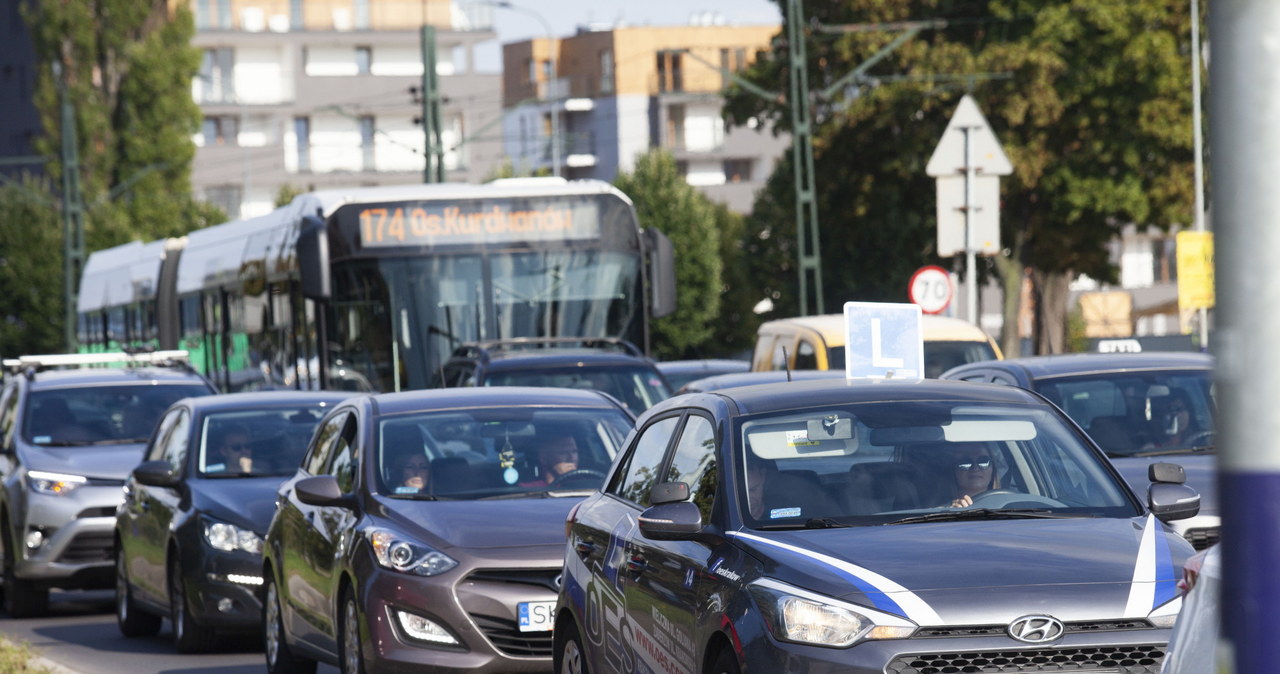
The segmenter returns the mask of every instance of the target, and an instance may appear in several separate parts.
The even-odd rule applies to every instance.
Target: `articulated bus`
[[[426,388],[448,355],[463,342],[528,337],[609,337],[626,339],[648,351],[648,320],[672,312],[675,298],[672,245],[659,231],[640,229],[631,200],[606,182],[537,178],[501,180],[482,185],[438,184],[323,191],[305,194],[267,215],[208,227],[178,239],[132,243],[92,253],[85,264],[78,299],[78,339],[83,352],[116,351],[130,346],[188,350],[195,365],[225,391],[277,388],[391,391]]]

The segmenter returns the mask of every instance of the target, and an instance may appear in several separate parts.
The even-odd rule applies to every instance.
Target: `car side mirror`
[[[352,501],[351,497],[343,493],[335,478],[330,475],[322,475],[302,479],[295,483],[294,490],[298,500],[307,505],[323,506],[352,507]]]
[[[1157,462],[1149,465],[1148,469],[1149,481],[1156,483],[1179,484],[1185,484],[1186,480],[1185,469],[1180,465],[1171,463]]]
[[[181,476],[174,471],[170,463],[163,460],[154,460],[141,463],[133,469],[132,474],[137,482],[144,485],[158,487],[173,487],[179,485]]]
[[[1152,482],[1148,489],[1148,506],[1152,513],[1160,520],[1166,522],[1189,518],[1197,515],[1200,509],[1200,495],[1196,490],[1184,484],[1161,482]]]
[[[647,538],[654,540],[692,540],[700,536],[703,524],[700,511],[697,505],[689,501],[681,501],[652,506],[642,512],[638,518],[640,532]]]

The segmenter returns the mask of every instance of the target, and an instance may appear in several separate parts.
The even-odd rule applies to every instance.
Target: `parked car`
[[[634,420],[615,399],[596,391],[521,387],[423,390],[351,398],[326,415],[297,473],[281,485],[264,548],[266,659],[270,673],[312,671],[317,661],[340,665],[344,672],[406,671],[417,666],[438,671],[499,672],[546,671],[550,667],[552,610],[563,560],[564,520],[570,508],[598,486]]]
[[[439,386],[528,386],[593,389],[605,392],[621,401],[633,414],[638,414],[659,401],[672,395],[672,389],[654,363],[626,340],[599,338],[520,338],[507,340],[464,344],[443,364],[441,377],[434,383]]]
[[[1155,464],[1144,505],[1095,446],[1056,408],[1035,394],[1018,388],[924,380],[822,380],[735,388],[673,397],[643,414],[601,489],[572,510],[554,632],[556,672],[851,672],[855,674],[1042,671],[1151,672],[1158,668],[1179,606],[1176,569],[1194,550],[1164,522],[1195,514],[1197,497],[1175,465]]]
[[[330,392],[274,391],[180,399],[166,411],[148,445],[143,459],[124,484],[124,497],[115,516],[116,622],[125,637],[156,635],[164,618],[171,619],[173,643],[180,653],[208,651],[220,633],[253,633],[261,629],[262,541],[274,510],[276,490],[284,478],[294,473],[323,412],[349,394]]]
[[[704,359],[700,360],[686,360],[660,361],[655,364],[666,380],[669,386],[674,390],[679,390],[688,382],[717,375],[746,372],[750,370],[750,362],[746,360],[724,359]]]
[[[1065,411],[1104,450],[1135,490],[1144,488],[1150,463],[1169,460],[1184,466],[1189,483],[1202,495],[1199,516],[1177,522],[1175,526],[1198,550],[1206,548],[1219,540],[1220,519],[1216,491],[1216,405],[1212,377],[1214,361],[1209,354],[1182,352],[1151,352],[1131,354],[1074,354],[1033,357],[968,364],[945,372],[942,378],[1019,386],[1040,393]]]
[[[760,325],[751,361],[752,371],[815,369],[844,371],[846,365],[846,327],[844,314],[827,314],[771,320]],[[935,378],[948,369],[966,363],[1003,358],[995,341],[980,328],[960,319],[926,314],[921,317],[921,326],[926,377]]]
[[[841,379],[845,377],[844,370],[799,370],[793,371],[774,370],[770,371],[745,372],[717,375],[690,381],[678,390],[677,394],[713,391],[724,388],[794,381],[804,381],[816,379]]]
[[[32,617],[46,612],[50,588],[85,589],[113,587],[112,529],[124,479],[141,458],[143,447],[165,408],[176,399],[215,394],[212,384],[191,369],[184,352],[159,352],[148,354],[113,353],[27,356],[3,362],[10,373],[0,397],[0,542],[3,552],[3,604],[10,617]]]

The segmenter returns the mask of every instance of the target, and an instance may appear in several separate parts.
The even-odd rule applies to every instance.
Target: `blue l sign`
[[[893,303],[847,302],[844,306],[846,329],[846,377],[851,378],[909,378],[918,379],[923,377],[923,341],[920,306],[915,304]]]

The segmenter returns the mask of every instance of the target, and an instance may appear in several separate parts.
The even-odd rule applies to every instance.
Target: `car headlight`
[[[65,495],[87,483],[87,478],[83,476],[39,471],[29,471],[26,476],[28,486],[35,492],[51,495]]]
[[[1148,616],[1148,620],[1155,626],[1159,628],[1168,628],[1173,626],[1177,618],[1182,606],[1182,596],[1178,596],[1153,610]]]
[[[434,576],[456,567],[459,562],[429,546],[389,530],[381,529],[375,529],[365,532],[379,565],[398,571],[423,576]]]
[[[843,648],[868,640],[909,638],[915,631],[918,625],[906,619],[811,592],[769,578],[762,578],[751,583],[748,589],[759,607],[771,632],[779,640],[822,646]]]
[[[204,537],[210,546],[218,550],[228,552],[239,550],[260,555],[262,551],[262,538],[254,532],[226,523],[221,522],[205,521],[203,528]]]

